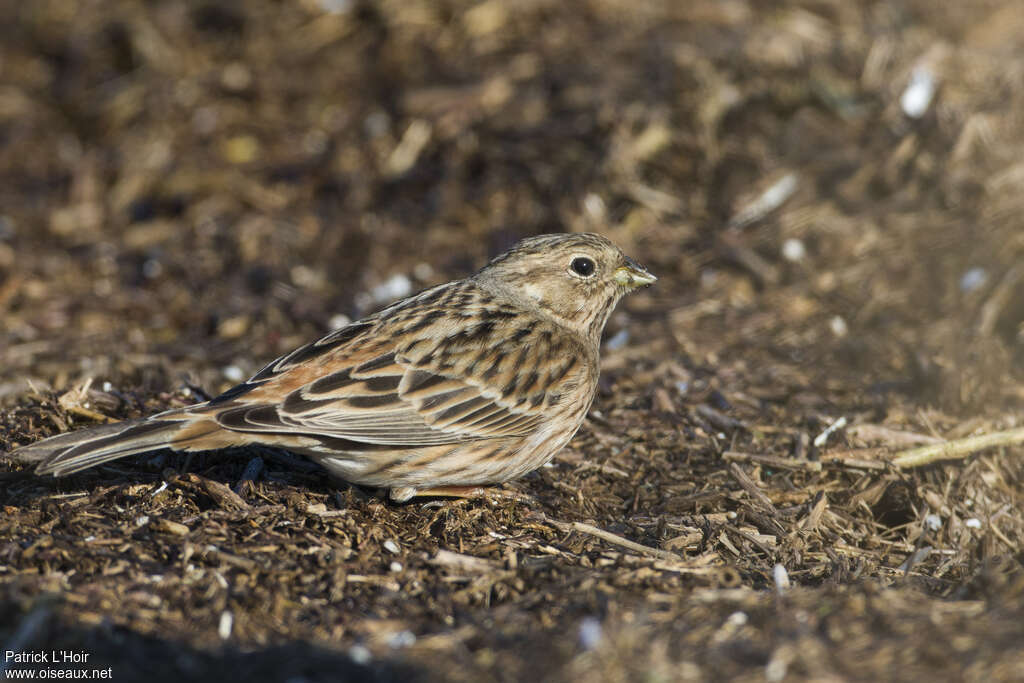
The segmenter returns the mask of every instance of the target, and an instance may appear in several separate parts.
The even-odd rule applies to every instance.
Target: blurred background
[[[170,366],[199,373],[195,380],[212,391],[255,369],[261,361],[403,294],[470,272],[523,236],[552,231],[601,230],[661,276],[662,282],[639,307],[663,316],[700,301],[699,318],[760,309],[767,313],[746,330],[810,357],[827,346],[877,382],[904,382],[948,404],[984,402],[1022,358],[1022,202],[1022,9],[1016,2],[969,1],[935,14],[930,2],[550,2],[541,0],[470,2],[80,2],[6,3],[0,48],[0,310],[3,314],[0,397],[24,391],[26,377],[58,389],[88,373],[172,390],[182,378],[165,376]],[[684,324],[674,336],[693,337]]]
[[[137,416],[220,392],[279,354],[408,293],[469,273],[524,236],[557,231],[601,231],[661,278],[655,287],[625,301],[608,328],[598,412],[563,459],[573,491],[546,472],[527,485],[559,515],[588,518],[653,546],[674,535],[650,521],[660,509],[679,515],[726,509],[742,496],[699,498],[697,487],[738,490],[717,458],[728,447],[803,457],[811,438],[838,417],[949,438],[1019,425],[1024,393],[1024,8],[1018,0],[968,0],[939,6],[929,0],[578,0],[378,0],[224,1],[0,0],[0,406],[0,450],[94,418]],[[971,584],[975,566],[1024,543],[1019,466],[999,459],[991,473],[923,475],[954,517],[999,511],[1008,544],[961,535],[956,567],[942,569],[944,596]],[[574,675],[615,677],[618,651],[660,662],[625,626],[617,650],[587,661],[572,660],[576,620],[594,591],[577,586],[578,606],[551,615],[530,603],[516,634],[555,634],[549,660]],[[833,505],[848,505],[828,544],[853,520],[892,530],[911,551],[918,538],[903,525],[939,509],[912,491],[875,509],[842,492],[882,485],[842,473],[826,485]],[[281,607],[273,623],[260,622],[263,601],[235,610],[245,644],[360,634],[356,618]],[[851,536],[845,542],[867,550],[847,563],[788,547],[786,566],[821,581],[890,576],[883,547]],[[507,641],[424,651],[500,679],[525,672]],[[448,598],[413,609],[416,634],[447,629],[441,613],[461,600],[449,584],[431,584]],[[410,608],[365,589],[347,608],[397,619]],[[740,551],[744,585],[764,586],[775,560]],[[502,556],[485,527],[459,522],[466,549]],[[126,609],[126,624],[164,638],[179,627]],[[195,642],[217,633],[219,609],[192,613]],[[962,509],[953,481],[1000,485]],[[695,670],[740,671],[744,665],[711,649]],[[608,455],[627,479],[585,469],[594,452]],[[724,415],[765,429],[723,441]],[[469,623],[489,624],[487,599],[468,597]],[[376,506],[365,519],[402,519],[416,511]],[[844,449],[878,442],[838,431]],[[558,593],[562,579],[544,574],[537,584]],[[833,655],[857,667],[863,650]],[[645,471],[646,489],[627,477]],[[797,496],[788,478],[778,490]],[[626,583],[641,596],[650,586]]]

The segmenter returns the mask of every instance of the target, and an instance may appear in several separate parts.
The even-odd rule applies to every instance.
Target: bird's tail
[[[55,436],[18,449],[8,455],[13,461],[36,464],[37,474],[66,475],[120,458],[163,448],[178,450],[203,450],[209,447],[204,444],[204,438],[219,430],[219,426],[205,415],[193,413],[189,410],[176,410],[159,414],[145,419],[131,420],[101,425]]]

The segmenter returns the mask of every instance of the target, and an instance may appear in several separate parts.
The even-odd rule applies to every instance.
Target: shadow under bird
[[[594,234],[555,234],[525,239],[470,277],[433,287],[335,331],[271,362],[251,378],[207,402],[150,416],[66,433],[14,450],[12,459],[36,464],[37,473],[63,476],[119,458],[163,448],[179,451],[202,451],[258,444],[286,449],[307,456],[338,477],[354,484],[387,488],[393,501],[402,502],[418,495],[466,495],[473,487],[513,480],[547,463],[577,432],[598,388],[600,336],[614,307],[624,294],[657,280],[605,237]]]

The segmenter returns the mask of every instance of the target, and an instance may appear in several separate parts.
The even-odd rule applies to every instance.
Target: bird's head
[[[527,307],[534,307],[564,325],[597,342],[612,311],[622,296],[638,288],[652,284],[657,278],[627,256],[606,237],[590,233],[544,235],[525,239],[492,261],[473,277],[489,290],[501,292]]]

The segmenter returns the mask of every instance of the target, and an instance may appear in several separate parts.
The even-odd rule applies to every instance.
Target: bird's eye
[[[576,257],[571,262],[570,267],[573,272],[584,277],[589,277],[593,275],[596,269],[596,265],[592,259],[585,257]]]

